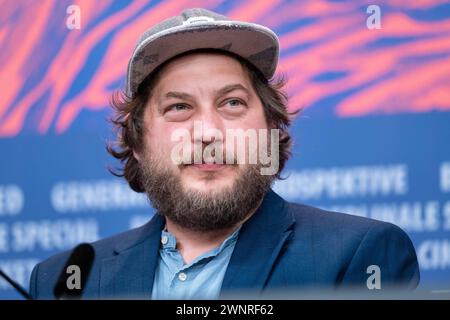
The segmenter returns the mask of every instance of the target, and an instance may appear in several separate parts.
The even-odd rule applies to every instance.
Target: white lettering
[[[15,185],[0,185],[0,216],[7,215],[11,216],[16,215],[20,213],[23,207],[24,203],[24,197],[23,192],[19,186]]]
[[[379,266],[375,265],[371,265],[367,267],[366,273],[371,275],[367,278],[366,285],[369,290],[379,289],[377,290],[381,289],[381,271]]]
[[[377,5],[369,5],[366,10],[366,13],[371,15],[367,17],[366,24],[366,25],[369,30],[377,29],[381,29],[381,8]]]
[[[445,193],[450,192],[450,162],[444,162],[446,163],[442,163],[440,167],[440,188],[443,193]]]
[[[419,262],[420,268],[424,270],[439,269],[445,269],[450,268],[450,241],[446,240],[428,240],[421,243],[417,250],[417,254]]]
[[[94,219],[66,219],[64,220],[48,220],[36,221],[16,222],[11,227],[11,247],[15,252],[32,251],[39,249],[48,251],[53,250],[62,250],[73,247],[78,244],[84,242],[93,242],[99,239],[97,221]]]
[[[66,9],[66,14],[67,12],[68,16],[66,19],[66,27],[70,30],[76,29],[80,29],[81,27],[81,10],[79,6],[77,5],[69,5]]]
[[[9,241],[8,243],[9,232],[8,225],[4,223],[0,224],[0,253],[5,253],[9,251]]]
[[[274,188],[278,192],[283,196],[291,200],[315,200],[323,198],[337,199],[344,198],[354,198],[358,197],[363,198],[379,196],[402,195],[406,194],[408,190],[408,181],[407,166],[403,164],[396,165],[376,166],[364,166],[341,168],[319,169],[307,169],[300,171],[292,171],[287,173],[288,179],[276,182]]]
[[[52,187],[50,198],[52,205],[55,211],[62,213],[70,212],[91,211],[104,211],[118,209],[143,208],[148,208],[148,203],[145,195],[134,192],[124,183],[117,181],[110,181],[98,180],[100,181],[82,182],[83,181],[64,182],[58,183]]]

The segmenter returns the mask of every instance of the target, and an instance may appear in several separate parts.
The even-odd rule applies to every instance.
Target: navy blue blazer
[[[405,232],[395,225],[366,218],[339,213],[329,212],[316,208],[287,202],[271,190],[266,195],[260,207],[255,213],[242,227],[222,284],[221,293],[222,297],[226,297],[227,293],[245,293],[296,292],[305,289],[315,289],[358,288],[367,290],[367,280],[371,274],[367,274],[367,268],[371,265],[379,266],[381,274],[381,290],[392,285],[413,289],[419,283],[419,270],[414,247]],[[82,297],[94,299],[115,298],[135,298],[150,299],[160,243],[161,231],[165,224],[164,218],[156,214],[148,223],[143,226],[94,243],[95,260]],[[65,252],[49,258],[35,266],[30,281],[30,293],[35,299],[52,299],[54,285],[71,252]]]

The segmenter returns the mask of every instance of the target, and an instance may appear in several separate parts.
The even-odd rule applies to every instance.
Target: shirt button
[[[162,236],[161,239],[161,243],[164,245],[168,243],[168,237],[166,236]]]
[[[188,278],[187,277],[186,273],[182,272],[180,273],[179,273],[178,277],[180,281],[184,281]]]

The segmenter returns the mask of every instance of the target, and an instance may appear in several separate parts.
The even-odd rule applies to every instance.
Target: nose
[[[194,142],[205,144],[209,144],[214,142],[221,141],[222,142],[224,138],[224,123],[222,118],[215,108],[204,108],[194,120],[194,135],[193,133]]]

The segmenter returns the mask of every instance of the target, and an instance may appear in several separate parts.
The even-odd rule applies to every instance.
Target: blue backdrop
[[[108,101],[112,91],[123,87],[127,62],[139,34],[152,25],[189,7],[205,7],[238,19],[252,21],[269,26],[280,36],[281,56],[278,72],[287,75],[291,110],[305,109],[293,124],[294,150],[285,170],[287,179],[276,183],[275,190],[289,200],[392,222],[403,228],[411,236],[418,255],[422,277],[421,286],[427,290],[450,290],[450,5],[445,1],[410,2],[378,1],[376,9],[370,9],[371,1],[119,1],[3,1],[0,11],[0,91],[0,268],[26,287],[32,268],[39,261],[57,252],[71,248],[80,242],[93,241],[145,223],[154,214],[145,197],[131,191],[123,181],[109,174],[107,166],[118,166],[105,151],[106,140],[114,138],[107,120],[111,115]],[[16,298],[20,297],[0,279],[0,298]]]

